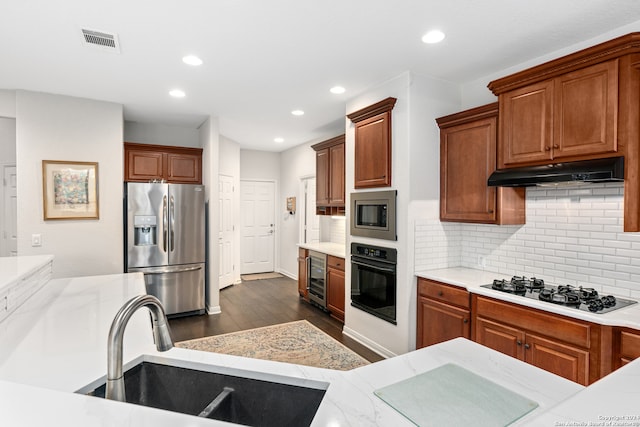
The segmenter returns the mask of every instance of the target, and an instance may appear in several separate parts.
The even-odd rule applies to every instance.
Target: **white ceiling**
[[[344,129],[345,101],[366,89],[407,71],[459,83],[471,81],[640,20],[639,0],[281,0],[111,0],[105,3],[82,0],[2,0],[0,11],[0,88],[33,90],[123,103],[126,120],[196,128],[210,115],[219,117],[221,134],[239,143],[243,148],[278,151],[309,141],[334,136]],[[81,27],[118,34],[122,53],[107,53],[83,45]],[[434,27],[445,31],[447,38],[439,45],[423,45],[420,36]],[[205,63],[196,69],[180,62],[185,54],[197,54]],[[167,96],[172,88],[182,88],[188,95],[180,100]],[[328,92],[333,85],[343,85],[348,91],[340,96]],[[295,117],[289,113],[295,109],[305,110],[305,116]],[[279,135],[286,140],[280,145],[272,141]]]

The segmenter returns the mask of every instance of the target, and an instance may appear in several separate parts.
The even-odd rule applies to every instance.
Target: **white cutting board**
[[[377,396],[418,426],[504,426],[512,423],[537,407],[537,403],[523,396],[454,364],[446,364],[435,369],[374,391]]]

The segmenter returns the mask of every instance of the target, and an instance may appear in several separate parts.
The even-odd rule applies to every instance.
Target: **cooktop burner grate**
[[[558,286],[550,285],[546,285],[542,279],[532,278],[527,278],[524,276],[514,276],[509,280],[495,279],[492,284],[482,285],[482,287],[517,295],[532,299],[579,309],[596,313],[605,313],[637,303],[635,301],[622,298],[618,298],[611,295],[600,296],[596,290],[592,288],[587,288],[569,285],[562,285]]]

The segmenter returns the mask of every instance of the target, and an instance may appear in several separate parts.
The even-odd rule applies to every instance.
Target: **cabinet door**
[[[419,297],[418,305],[417,348],[420,348],[435,344],[459,337],[470,338],[470,311],[424,297]]]
[[[493,117],[448,128],[441,129],[441,173],[440,214],[441,220],[458,221],[469,221],[493,223],[496,221],[496,187],[487,187],[487,180],[489,176],[496,168],[496,137],[497,119]]]
[[[177,183],[188,183],[201,184],[202,180],[201,165],[202,160],[200,155],[191,154],[173,153],[169,152],[167,155],[167,174],[166,178],[168,182]]]
[[[475,317],[474,335],[475,333],[474,341],[500,352],[518,359],[524,360],[524,349],[525,333],[521,330],[499,323],[488,320],[480,317]]]
[[[636,332],[626,331],[622,330],[624,331],[620,331],[620,346],[618,366],[622,366],[634,360],[640,356],[640,331]]]
[[[329,148],[329,204],[332,206],[345,206],[345,144],[339,144]]]
[[[327,308],[330,312],[332,317],[344,322],[345,302],[345,276],[344,272],[336,269],[331,268],[327,270]]]
[[[329,149],[328,148],[316,151],[316,206],[325,206],[329,204],[330,179],[329,168],[330,161],[329,156]]]
[[[555,84],[555,119],[553,147],[553,158],[560,158],[613,152],[617,151],[617,130],[616,126],[618,111],[618,60],[613,60],[576,71],[557,78]]]
[[[553,117],[553,96],[554,84],[553,80],[548,80],[499,95],[500,109],[500,132],[498,152],[498,167],[503,168],[508,165],[552,159]]]
[[[525,353],[525,361],[542,369],[583,385],[587,385],[589,376],[589,352],[580,348],[569,345],[530,334],[527,334],[526,338]]]
[[[308,300],[307,279],[307,250],[303,249],[299,249],[298,264],[298,291],[300,296]]]
[[[355,180],[354,185],[356,189],[361,188],[382,187],[391,186],[391,112],[388,111],[359,122],[355,126],[355,161],[354,170]]]
[[[147,182],[154,179],[164,179],[164,153],[156,151],[142,150],[126,150],[126,154],[125,181],[130,182]]]

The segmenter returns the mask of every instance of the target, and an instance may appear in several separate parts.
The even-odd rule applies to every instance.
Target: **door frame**
[[[0,213],[4,211],[5,207],[6,197],[5,191],[6,183],[4,182],[4,178],[5,170],[11,167],[15,167],[17,172],[17,164],[14,162],[10,162],[4,163],[0,162],[1,179],[3,180],[3,184],[0,188]],[[8,249],[5,244],[5,239],[0,236],[0,256],[10,256]],[[5,230],[5,219],[4,215],[0,215],[0,233],[3,233]],[[17,246],[16,248],[16,256],[17,254]],[[15,212],[15,213],[17,217],[17,212]],[[16,232],[17,235],[17,229]]]
[[[317,178],[315,174],[305,175],[300,177],[299,189],[300,187],[299,193],[301,196],[297,206],[297,213],[299,213],[299,228],[298,243],[307,243],[306,238],[306,230],[305,230],[307,210],[306,201],[306,190],[305,185],[309,179],[315,179]]]
[[[278,210],[279,190],[278,180],[274,179],[244,179],[240,178],[239,183],[240,187],[238,191],[239,193],[239,203],[242,207],[242,193],[241,188],[244,182],[255,182],[264,183],[266,182],[273,183],[274,187],[273,191],[274,195],[273,218],[274,216],[274,242],[273,246],[274,258],[274,272],[280,272],[280,255],[278,250],[275,249],[279,247],[280,235],[280,219],[277,214]],[[241,275],[242,263],[242,238],[239,237],[238,242],[240,249],[239,270]],[[240,230],[243,224],[239,224],[239,228]],[[239,232],[241,236],[241,230]]]

